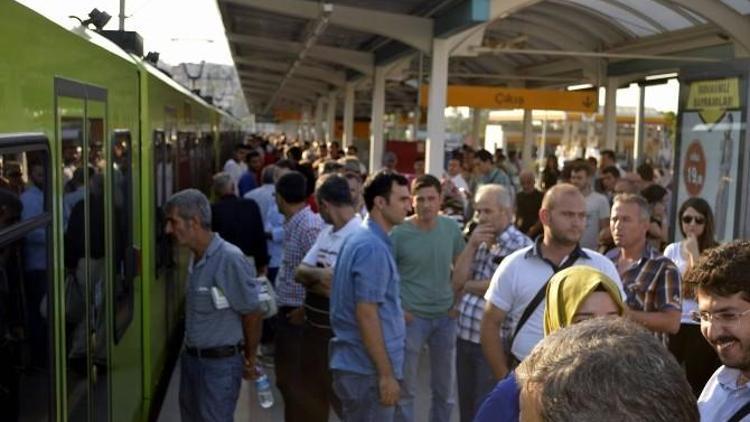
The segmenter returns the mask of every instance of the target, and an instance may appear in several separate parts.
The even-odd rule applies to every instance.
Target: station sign
[[[515,109],[575,111],[593,113],[598,111],[598,90],[570,91],[519,89],[512,89],[500,87],[484,86],[449,85],[447,89],[446,106],[456,107],[461,106],[488,109]],[[420,106],[427,107],[429,94],[429,86],[425,85],[420,90]]]

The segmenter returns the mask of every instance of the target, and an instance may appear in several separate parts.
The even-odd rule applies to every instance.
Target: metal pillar
[[[344,109],[343,116],[343,125],[342,148],[344,150],[350,145],[354,144],[353,134],[354,126],[354,112],[355,92],[353,83],[347,83],[345,87]]]
[[[639,85],[639,99],[635,119],[635,133],[633,153],[633,170],[641,163],[644,151],[645,129],[645,85]]]
[[[335,125],[337,93],[334,91],[329,94],[327,109],[326,130],[326,142],[330,143],[335,140]]]
[[[445,129],[444,115],[445,111],[448,79],[448,66],[450,51],[450,45],[448,40],[434,39],[433,43],[431,73],[429,89],[429,101],[427,121],[426,164],[426,173],[440,177],[444,171]]]
[[[541,142],[539,147],[537,157],[538,163],[541,163],[544,167],[546,160],[546,140],[547,122],[546,120],[547,116],[547,112],[545,109],[544,116],[542,122]],[[534,167],[535,172],[539,167],[538,165]]]
[[[373,77],[373,90],[370,138],[370,160],[369,167],[371,171],[376,171],[382,167],[382,160],[384,149],[384,124],[385,102],[385,89],[386,67],[376,66]]]
[[[324,139],[323,124],[323,105],[325,100],[323,97],[319,97],[317,101],[315,112],[315,141],[321,141]]]
[[[523,154],[522,167],[526,169],[530,168],[533,162],[532,153],[532,148],[535,140],[533,125],[533,110],[525,108],[523,118]]]
[[[607,82],[606,91],[604,111],[604,145],[605,149],[616,150],[617,132],[617,111],[616,94],[618,87],[618,80],[615,78],[609,78]]]

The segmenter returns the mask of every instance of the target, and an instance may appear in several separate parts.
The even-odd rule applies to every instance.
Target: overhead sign
[[[710,80],[692,82],[690,86],[687,104],[684,110],[691,111],[698,111],[700,116],[704,123],[711,124],[717,123],[723,116],[727,109],[738,109],[740,106],[739,83],[739,77]]]
[[[521,89],[511,89],[487,86],[477,86],[449,85],[447,89],[446,105],[455,107],[462,106],[491,109],[525,109],[548,110],[578,111],[592,113],[598,111],[598,94],[597,90],[571,91],[539,90]],[[422,86],[420,94],[420,105],[424,107],[428,104],[429,86]]]

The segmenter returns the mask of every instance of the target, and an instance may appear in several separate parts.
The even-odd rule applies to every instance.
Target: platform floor
[[[274,387],[275,405],[269,409],[262,409],[257,403],[254,384],[243,380],[242,387],[235,414],[235,421],[270,422],[283,422],[283,408],[280,392]],[[428,422],[430,401],[428,352],[425,350],[422,354],[420,362],[418,390],[416,404],[416,421],[421,422]],[[157,422],[180,422],[178,399],[179,379],[179,369],[180,365],[178,361],[171,379],[162,409]],[[451,422],[459,422],[458,406],[456,404],[452,413]],[[264,368],[274,384],[273,368]],[[338,418],[331,412],[330,422],[339,422]]]

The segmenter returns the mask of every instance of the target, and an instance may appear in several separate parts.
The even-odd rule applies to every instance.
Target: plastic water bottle
[[[263,409],[267,409],[273,406],[274,402],[274,398],[273,393],[271,389],[271,385],[268,376],[261,370],[263,369],[257,368],[260,375],[255,382],[256,389],[258,402]]]

